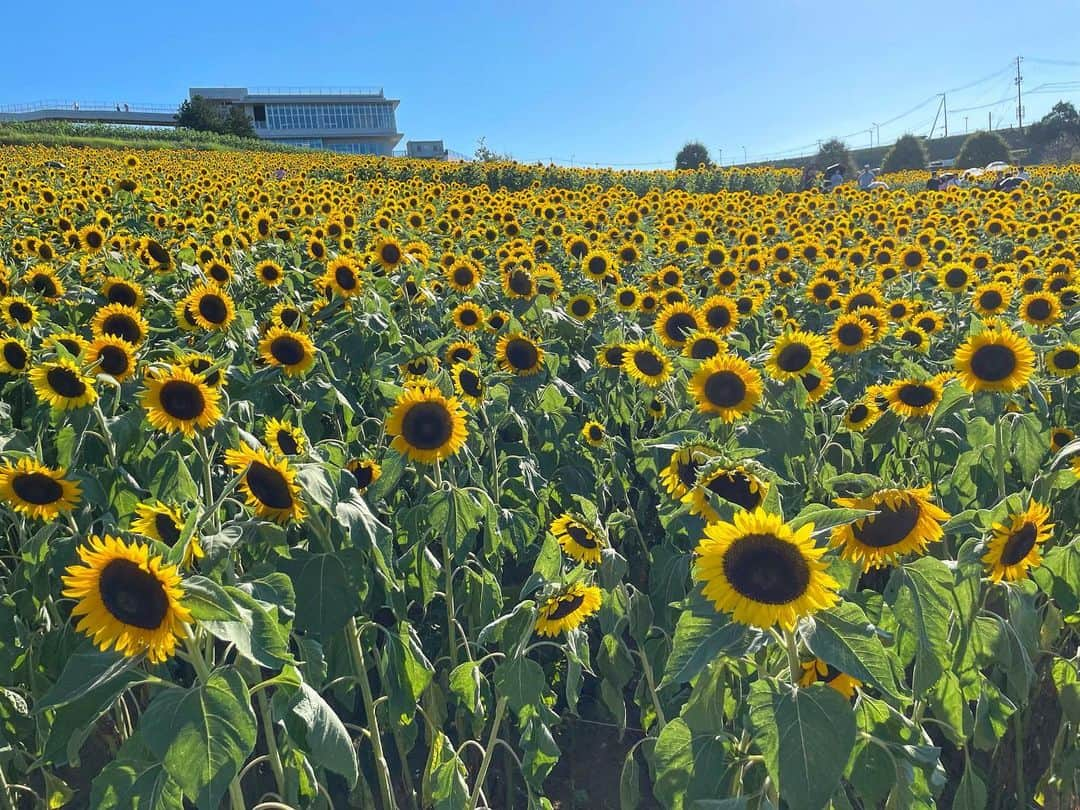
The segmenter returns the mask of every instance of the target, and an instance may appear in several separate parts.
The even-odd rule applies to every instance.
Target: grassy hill
[[[298,152],[297,147],[282,145],[259,139],[247,139],[234,136],[185,129],[137,127],[102,124],[83,124],[64,122],[1,122],[0,127],[0,144],[23,145],[35,144],[47,146],[88,146],[106,148],[148,149],[179,148],[220,151],[250,150],[272,152]]]

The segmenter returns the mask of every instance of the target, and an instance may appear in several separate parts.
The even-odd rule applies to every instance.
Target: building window
[[[296,129],[321,130],[334,130],[353,129],[379,131],[393,131],[395,127],[392,103],[289,103],[289,104],[265,104],[265,120],[268,128],[281,130]]]

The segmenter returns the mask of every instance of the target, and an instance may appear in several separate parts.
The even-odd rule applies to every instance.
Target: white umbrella
[[[985,170],[989,172],[1002,172],[1010,169],[1010,165],[1002,161],[994,161],[986,166]]]

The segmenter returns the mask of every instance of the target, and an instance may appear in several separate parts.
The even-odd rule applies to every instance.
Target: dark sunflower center
[[[654,352],[643,350],[634,352],[633,359],[636,367],[642,374],[652,377],[661,374],[663,370],[663,365],[660,359]]]
[[[921,264],[922,258],[920,254],[914,251],[912,251],[905,254],[903,260],[905,265],[910,268],[916,268]]]
[[[622,365],[626,353],[624,348],[619,346],[605,348],[604,356],[605,360],[610,364],[614,366],[618,366]]]
[[[105,319],[101,329],[104,334],[121,338],[134,345],[140,342],[142,335],[141,329],[134,319],[125,314],[114,314]]]
[[[306,358],[305,346],[295,338],[287,335],[276,337],[270,344],[270,353],[281,364],[288,366],[299,364]]]
[[[127,372],[130,366],[129,358],[126,352],[119,347],[110,345],[102,348],[99,357],[102,370],[106,373],[115,377],[123,374]]]
[[[675,341],[684,341],[689,334],[697,328],[697,323],[695,318],[689,313],[680,312],[672,315],[665,321],[664,332],[668,338]]]
[[[155,529],[161,540],[169,546],[173,546],[180,538],[181,534],[180,527],[176,525],[170,515],[162,513],[156,513],[154,517],[154,523]]]
[[[570,524],[567,529],[567,534],[579,545],[585,548],[591,549],[595,548],[599,545],[592,533],[585,527],[578,524]]]
[[[522,271],[514,271],[511,275],[509,281],[509,287],[515,294],[522,295],[529,295],[532,291],[532,279],[528,274]]]
[[[21,500],[37,505],[46,505],[58,502],[63,497],[63,486],[46,473],[36,472],[30,473],[19,473],[12,477],[11,482],[12,489]]]
[[[279,471],[260,462],[253,460],[246,476],[246,480],[248,487],[254,496],[259,502],[272,509],[290,509],[293,505],[293,499],[286,479]]]
[[[276,266],[272,265],[265,265],[260,268],[260,272],[263,279],[271,281],[277,279],[279,275],[279,272]]]
[[[864,334],[863,328],[858,324],[849,323],[841,326],[837,333],[837,337],[842,344],[846,346],[856,346],[863,340]]]
[[[899,389],[898,394],[900,401],[909,406],[919,408],[928,406],[937,399],[937,393],[932,387],[921,384],[906,384]]]
[[[863,403],[859,403],[851,408],[849,416],[851,421],[857,424],[866,419],[869,414],[868,408]]]
[[[596,276],[600,276],[605,274],[607,269],[607,261],[602,257],[594,257],[589,260],[587,267],[590,274]]]
[[[533,368],[537,365],[539,358],[537,348],[532,342],[521,338],[514,338],[509,341],[505,350],[505,356],[510,365],[519,370],[528,370]]]
[[[754,491],[750,478],[738,472],[727,472],[716,476],[705,485],[707,489],[721,498],[744,509],[755,509],[761,501],[762,497],[760,491]]]
[[[15,369],[20,369],[24,368],[29,358],[25,349],[18,343],[13,341],[9,341],[3,345],[3,356],[6,363],[11,367]]]
[[[737,279],[735,273],[730,270],[724,270],[717,276],[717,280],[720,285],[726,287],[733,285]]]
[[[46,378],[53,391],[65,398],[74,399],[82,396],[86,393],[87,387],[83,381],[76,373],[69,369],[61,367],[53,367],[47,372]]]
[[[470,396],[476,397],[481,395],[483,391],[479,375],[470,369],[463,369],[460,373],[458,378],[462,391],[466,394]]]
[[[828,299],[832,295],[833,291],[830,285],[823,283],[815,284],[812,289],[813,295],[816,300],[823,301]]]
[[[847,311],[851,312],[862,307],[873,307],[877,305],[877,301],[872,295],[865,293],[861,293],[853,296],[847,303]]]
[[[134,307],[137,302],[137,296],[135,290],[126,284],[120,283],[114,283],[109,289],[107,296],[107,300],[112,304],[117,304]]]
[[[473,309],[464,309],[459,314],[459,319],[462,324],[469,326],[476,324],[478,321],[478,315]]]
[[[561,619],[575,612],[582,604],[584,600],[584,595],[577,594],[559,599],[554,608],[549,611],[546,618],[550,621]]]
[[[75,356],[81,355],[82,347],[77,341],[65,338],[61,338],[57,341],[66,351]]]
[[[728,582],[741,595],[756,602],[773,605],[782,605],[790,603],[804,594],[810,582],[811,572],[806,560],[795,545],[769,534],[750,534],[736,540],[724,554],[723,569]]]
[[[588,429],[589,434],[589,438],[595,441],[602,439],[604,434],[603,429],[595,425],[591,425]]]
[[[1025,558],[1034,546],[1038,535],[1037,527],[1029,520],[1020,528],[1009,536],[1005,543],[1001,557],[1001,565],[1014,565]]]
[[[1035,320],[1046,320],[1051,314],[1051,307],[1048,300],[1040,298],[1029,302],[1027,308],[1027,312],[1030,317]]]
[[[357,281],[355,275],[350,267],[346,266],[341,266],[335,269],[335,279],[340,287],[345,290],[353,290],[357,285]]]
[[[967,280],[967,274],[965,270],[957,268],[955,268],[948,271],[945,276],[946,283],[949,287],[956,288],[960,287],[966,284]]]
[[[290,455],[297,453],[299,449],[298,443],[292,433],[287,430],[279,429],[276,435],[276,441],[280,450],[285,454]]]
[[[21,324],[29,323],[32,319],[33,315],[31,308],[27,305],[18,301],[9,304],[8,313],[12,319]]]
[[[474,276],[472,271],[470,268],[461,266],[455,269],[453,273],[453,281],[460,286],[468,286],[473,282]]]
[[[58,293],[58,291],[55,280],[49,276],[44,274],[40,274],[33,277],[31,285],[37,293],[45,297],[55,297]]]
[[[737,373],[727,370],[712,373],[704,382],[704,393],[707,400],[713,405],[726,408],[735,407],[744,401],[747,389],[745,383]]]
[[[103,243],[103,236],[98,231],[87,231],[85,238],[86,244],[91,248],[96,250],[96,249],[100,248]]]
[[[627,290],[621,292],[619,295],[619,303],[623,306],[630,306],[634,304],[636,300],[636,295],[631,291]]]
[[[982,293],[980,297],[980,303],[983,308],[989,310],[997,309],[1003,302],[1001,294],[995,290],[990,290]]]
[[[184,380],[169,380],[162,385],[160,392],[160,400],[162,409],[173,418],[186,421],[198,418],[205,412],[206,404],[203,394],[198,385]]]
[[[1062,349],[1053,355],[1053,362],[1056,367],[1060,369],[1070,370],[1076,368],[1080,362],[1080,354],[1076,351],[1072,349]]]
[[[224,300],[219,296],[215,294],[206,294],[201,297],[198,302],[198,313],[207,321],[214,324],[219,324],[224,323],[228,315],[227,307]]]
[[[693,359],[707,359],[712,357],[719,353],[720,347],[716,340],[712,338],[700,338],[694,342],[691,347],[690,354]]]
[[[676,468],[677,475],[681,483],[687,487],[695,486],[700,465],[697,461],[690,459],[685,461],[681,461],[677,463]]]
[[[788,373],[798,372],[805,368],[809,363],[812,357],[812,353],[808,346],[802,343],[793,343],[784,347],[777,356],[777,364],[780,369]]]
[[[364,489],[372,483],[373,475],[373,467],[369,464],[362,464],[351,470],[353,476],[355,480],[357,489]]]
[[[463,362],[467,362],[472,359],[473,353],[472,349],[465,346],[454,348],[450,353],[450,357],[453,363]]]
[[[714,306],[705,313],[708,324],[714,329],[720,330],[728,326],[731,321],[731,313],[725,306]]]
[[[439,402],[420,402],[411,406],[404,416],[402,422],[402,436],[411,445],[421,450],[434,450],[443,447],[453,435],[453,419],[446,407]]]
[[[922,336],[919,332],[912,330],[905,330],[901,336],[902,339],[913,347],[917,347],[921,345],[923,341]]]
[[[578,317],[582,317],[588,314],[591,310],[591,305],[589,301],[585,299],[575,299],[571,305],[571,310],[574,315]]]
[[[879,514],[865,520],[860,527],[856,524],[853,528],[854,537],[864,545],[874,548],[886,548],[904,541],[917,525],[921,512],[919,505],[908,499],[895,508],[887,504],[879,504]]]
[[[105,566],[99,577],[99,591],[101,599],[109,613],[121,623],[147,630],[154,630],[160,627],[169,612],[169,599],[159,579],[130,560],[114,559]]]
[[[1016,356],[1010,347],[998,344],[989,344],[979,347],[972,355],[970,361],[971,371],[978,379],[989,382],[996,382],[1006,379],[1013,373],[1017,366]]]

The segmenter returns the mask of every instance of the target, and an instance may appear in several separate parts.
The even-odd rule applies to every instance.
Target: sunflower
[[[736,622],[763,628],[779,625],[788,630],[793,629],[800,618],[830,607],[838,601],[838,583],[825,571],[826,563],[820,559],[827,549],[815,547],[812,540],[813,524],[806,524],[794,531],[779,515],[770,514],[759,508],[736,513],[732,522],[709,524],[697,549],[692,578],[702,583],[704,596],[711,600],[718,611],[730,612]]]
[[[691,333],[703,327],[703,319],[696,308],[684,302],[665,305],[658,313],[654,326],[654,330],[664,345],[670,348],[682,348]]]
[[[12,327],[29,329],[37,320],[37,308],[23,297],[15,295],[9,295],[0,299],[0,315],[5,323]]]
[[[611,255],[604,251],[600,250],[591,250],[584,258],[582,262],[582,270],[588,277],[596,281],[603,281],[607,275],[613,263]]]
[[[433,355],[419,355],[414,357],[406,362],[399,365],[399,369],[407,381],[421,381],[429,375],[438,371],[439,365],[439,359]]]
[[[799,679],[799,686],[809,686],[818,682],[824,683],[849,700],[854,697],[856,688],[862,685],[860,681],[836,669],[820,659],[816,658],[801,664],[802,673]]]
[[[502,274],[502,286],[505,297],[524,300],[530,300],[536,296],[537,292],[536,280],[530,272],[520,267],[513,267]]]
[[[39,399],[48,403],[54,410],[70,410],[93,404],[97,398],[97,393],[93,386],[93,380],[82,372],[77,364],[67,358],[39,364],[29,372],[29,378]]]
[[[923,552],[930,543],[939,541],[943,535],[941,523],[949,519],[949,515],[931,502],[930,487],[880,490],[864,497],[836,499],[837,506],[875,511],[878,513],[832,529],[831,544],[840,548],[843,558],[863,564],[864,570],[892,565],[900,556],[914,552]]]
[[[192,436],[196,429],[206,429],[217,423],[222,416],[218,406],[220,391],[209,386],[198,376],[185,367],[173,366],[166,370],[152,370],[147,373],[145,380],[146,387],[141,396],[142,403],[147,412],[147,419],[153,427],[170,433],[180,431],[186,436]]]
[[[1058,377],[1070,377],[1080,373],[1080,345],[1072,343],[1065,343],[1051,350],[1046,356],[1046,365],[1048,370]]]
[[[562,591],[546,600],[539,608],[535,628],[539,636],[556,637],[562,633],[576,629],[584,620],[598,611],[602,601],[602,592],[598,587],[576,583],[566,587]]]
[[[688,390],[694,400],[699,411],[708,414],[715,414],[725,422],[732,422],[750,412],[762,396],[762,383],[760,374],[745,361],[735,355],[721,354],[704,362],[688,382]]]
[[[961,264],[952,264],[942,268],[940,275],[941,280],[945,287],[951,292],[958,294],[964,291],[970,283],[971,279],[970,270]]]
[[[856,353],[871,343],[873,332],[871,326],[856,314],[849,313],[839,316],[830,330],[830,335],[833,349],[841,353],[847,354]]]
[[[609,369],[617,369],[622,368],[626,354],[626,347],[621,344],[616,343],[602,345],[597,351],[596,360],[601,367]]]
[[[482,272],[480,265],[470,259],[459,258],[445,270],[445,277],[447,281],[454,290],[464,293],[472,290],[477,287],[482,277]]]
[[[878,408],[869,406],[866,402],[860,400],[851,404],[845,413],[843,423],[848,430],[856,432],[862,432],[875,423],[881,417],[881,412]]]
[[[721,336],[716,333],[707,331],[697,331],[690,335],[683,347],[683,355],[689,359],[698,360],[706,360],[726,351],[726,345]]]
[[[913,350],[924,354],[929,351],[930,343],[929,337],[925,331],[918,327],[910,324],[898,327],[896,331],[896,336]]]
[[[476,343],[469,341],[455,341],[448,346],[444,354],[444,358],[447,365],[451,367],[459,363],[470,363],[476,361],[480,355],[480,350]]]
[[[233,300],[225,291],[214,285],[202,284],[193,289],[185,300],[196,323],[202,328],[208,330],[222,330],[227,328],[232,322],[235,316],[235,306]]]
[[[452,366],[451,375],[453,379],[455,390],[461,399],[475,408],[482,405],[486,391],[486,385],[480,372],[476,369],[464,363],[457,363]]]
[[[69,566],[62,578],[64,596],[78,600],[72,611],[72,616],[80,616],[76,629],[90,637],[102,652],[111,648],[128,657],[146,654],[151,663],[162,663],[175,653],[176,639],[185,633],[184,625],[192,621],[191,615],[182,604],[184,592],[177,566],[164,564],[160,556],[151,557],[149,545],[126,542],[108,535],[101,537],[92,534],[88,544],[79,548],[80,564]]]
[[[1071,429],[1063,427],[1052,427],[1050,433],[1050,446],[1051,452],[1056,454],[1065,446],[1075,439],[1075,433]]]
[[[138,310],[133,307],[120,304],[110,304],[98,310],[91,322],[91,327],[94,337],[110,336],[121,338],[135,347],[139,346],[147,336],[149,331],[147,323]]]
[[[596,302],[595,297],[589,294],[578,294],[568,300],[565,306],[565,310],[568,315],[575,320],[582,322],[589,320],[596,314]]]
[[[298,426],[294,426],[289,422],[272,417],[267,420],[264,432],[264,443],[279,455],[286,456],[298,455],[304,452],[306,445],[306,440],[303,432]]]
[[[392,237],[384,236],[377,241],[373,249],[375,261],[386,271],[391,271],[403,264],[406,260],[406,255],[401,243]]]
[[[93,341],[90,345],[87,352],[87,363],[92,366],[96,366],[98,371],[109,375],[118,381],[122,381],[134,375],[136,368],[136,361],[134,349],[129,343],[121,338],[109,336],[102,336]]]
[[[349,461],[344,468],[352,477],[351,484],[361,494],[365,492],[367,488],[376,482],[381,475],[381,467],[374,459],[356,458]]]
[[[65,290],[64,284],[58,277],[55,270],[47,265],[35,265],[24,273],[21,280],[28,287],[47,301],[54,302],[63,297]]]
[[[0,496],[11,508],[32,518],[51,520],[61,513],[72,511],[81,499],[81,489],[79,484],[66,478],[66,471],[63,467],[51,468],[25,457],[14,464],[6,461],[0,468]]]
[[[339,256],[327,264],[326,272],[323,276],[323,282],[330,286],[340,297],[349,298],[358,295],[362,288],[362,282],[359,273],[359,269],[351,258],[347,256]]]
[[[280,302],[271,309],[269,320],[270,325],[280,326],[290,329],[299,330],[305,326],[304,312],[297,306],[288,302]]]
[[[972,392],[983,391],[1004,392],[1013,391],[1025,385],[1033,372],[1034,354],[1027,340],[1005,327],[997,326],[971,336],[956,349],[955,363],[961,382],[967,390]]]
[[[826,363],[821,363],[806,371],[798,380],[798,384],[802,386],[807,393],[808,401],[816,402],[823,398],[830,389],[834,380],[834,373],[832,367]]]
[[[261,284],[268,287],[274,287],[282,283],[285,275],[282,266],[278,263],[272,260],[263,260],[254,266],[254,272],[256,277]]]
[[[1049,326],[1058,320],[1061,313],[1060,304],[1056,296],[1049,293],[1037,292],[1025,296],[1021,301],[1019,312],[1020,317],[1026,322],[1034,326],[1041,327]]]
[[[258,517],[265,518],[280,524],[287,524],[291,519],[302,521],[305,515],[305,509],[300,497],[300,489],[296,482],[296,472],[284,458],[274,456],[262,449],[255,449],[243,444],[239,450],[228,449],[225,453],[225,463],[238,475],[243,474],[240,486],[246,497],[246,504],[253,509]]]
[[[640,341],[624,345],[624,353],[622,367],[631,378],[649,387],[657,387],[669,377],[671,372],[671,364],[669,359],[661,352],[647,341]]]
[[[766,363],[766,371],[776,380],[783,381],[797,378],[805,374],[807,370],[825,359],[829,351],[827,342],[819,335],[796,329],[785,332],[776,342]]]
[[[1052,535],[1055,524],[1049,523],[1050,509],[1046,506],[1031,499],[1026,510],[1019,514],[1010,515],[1009,524],[997,523],[993,525],[987,552],[982,559],[988,570],[988,577],[995,582],[1004,580],[1011,582],[1024,579],[1029,569],[1041,565],[1041,547]]]
[[[898,380],[889,386],[886,393],[891,409],[904,418],[911,419],[930,415],[941,401],[943,385],[948,376],[938,376],[928,379],[904,379]]]
[[[424,385],[414,385],[405,389],[393,407],[386,425],[386,432],[394,437],[391,446],[400,453],[417,462],[428,463],[439,461],[457,453],[465,443],[468,433],[464,412],[459,401],[453,397],[447,398],[435,388]]]
[[[699,310],[701,315],[709,329],[721,335],[725,335],[734,330],[738,322],[740,315],[737,304],[734,300],[722,295],[715,295],[705,300]]]
[[[768,483],[741,466],[729,468],[720,467],[702,473],[699,481],[682,500],[688,504],[692,513],[700,516],[707,522],[718,522],[721,517],[712,506],[710,500],[713,495],[743,510],[752,510],[760,506],[768,491]]]
[[[300,376],[307,372],[315,362],[315,348],[310,338],[304,333],[277,326],[270,328],[259,344],[260,357],[270,365],[280,367],[287,376]]]
[[[464,302],[455,308],[453,312],[453,319],[457,327],[466,331],[471,331],[480,327],[484,324],[485,316],[483,309],[477,305],[471,302]]]
[[[589,564],[598,564],[601,559],[601,553],[605,543],[604,539],[577,517],[568,513],[564,513],[552,521],[549,530],[567,555],[577,561]]]
[[[228,367],[225,363],[223,368],[218,366],[220,362],[208,355],[194,352],[189,352],[178,355],[176,364],[189,370],[200,377],[205,384],[213,388],[219,388],[225,383],[225,373]]]
[[[597,447],[602,445],[607,434],[606,430],[602,424],[594,420],[588,420],[584,425],[582,431],[583,438],[592,446]]]
[[[999,314],[1008,308],[1012,294],[1010,289],[1004,284],[992,282],[980,286],[975,290],[972,301],[973,307],[978,314],[985,317]]]
[[[180,540],[185,522],[177,508],[161,503],[140,503],[135,508],[137,517],[131,524],[132,531],[172,547]],[[181,568],[190,569],[197,560],[205,556],[205,552],[199,541],[197,532],[191,536],[185,549],[181,563]]]
[[[672,452],[668,464],[660,471],[660,481],[673,500],[680,501],[695,487],[700,470],[707,464],[716,451],[711,446],[704,444],[691,444],[679,448]]]
[[[641,294],[637,287],[630,285],[624,285],[617,288],[614,293],[614,300],[616,309],[623,312],[631,312],[637,310],[640,302]]]
[[[89,348],[90,342],[80,335],[73,332],[59,332],[46,337],[42,345],[43,349],[56,351],[59,347],[76,359],[82,358],[85,353]]]
[[[526,335],[516,332],[503,335],[496,344],[496,354],[499,366],[506,372],[520,376],[530,376],[538,373],[543,366],[544,352],[537,342]]]
[[[0,338],[0,373],[13,374],[19,374],[24,372],[30,367],[30,353],[26,344],[17,338],[13,337]]]

